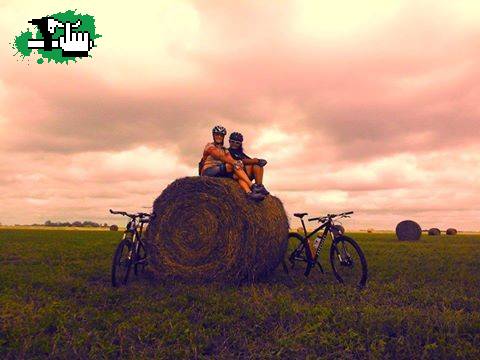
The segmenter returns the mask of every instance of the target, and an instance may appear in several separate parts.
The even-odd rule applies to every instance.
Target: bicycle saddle
[[[294,213],[294,216],[297,217],[302,218],[309,213]]]

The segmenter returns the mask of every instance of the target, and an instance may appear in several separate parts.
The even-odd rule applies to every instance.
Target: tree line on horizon
[[[58,227],[108,227],[107,223],[100,224],[93,221],[76,221],[69,223],[71,222],[52,222],[51,220],[47,220],[43,225],[45,226]]]

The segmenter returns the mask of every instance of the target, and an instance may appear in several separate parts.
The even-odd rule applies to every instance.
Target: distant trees
[[[108,223],[104,223],[102,226],[98,223],[91,221],[75,221],[71,223],[69,222],[52,222],[51,220],[47,220],[46,222],[45,220],[44,226],[57,227],[104,227],[108,227]]]

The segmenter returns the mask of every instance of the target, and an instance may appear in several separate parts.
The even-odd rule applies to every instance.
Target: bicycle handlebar
[[[346,212],[338,214],[327,214],[326,216],[311,218],[308,219],[308,221],[317,221],[315,220],[322,221],[322,222],[328,219],[331,219],[337,217],[345,217],[354,213],[353,211],[348,211],[350,212]]]
[[[139,217],[139,218],[148,217],[153,217],[154,215],[154,213],[148,214],[150,213],[137,212],[139,213],[134,214],[130,214],[124,211],[115,211],[111,209],[109,209],[110,213],[115,214],[119,214],[125,216],[127,216],[133,219]]]

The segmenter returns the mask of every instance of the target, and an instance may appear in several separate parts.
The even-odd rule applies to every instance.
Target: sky
[[[69,8],[64,1],[0,1],[0,223],[19,224],[82,220],[122,224],[124,219],[108,215],[109,208],[144,212],[167,185],[178,178],[197,175],[197,165],[205,144],[211,140],[211,128],[218,124],[244,135],[244,149],[249,156],[267,159],[264,182],[271,193],[281,199],[294,227],[298,225],[293,212],[306,212],[315,215],[354,210],[353,217],[342,222],[347,229],[394,229],[399,220],[415,219],[424,229],[432,227],[480,230],[480,66],[480,3],[476,1],[397,1],[379,0],[349,1],[248,1],[156,1],[114,2],[82,1]],[[94,16],[99,35],[91,56],[70,64],[36,63],[32,57],[23,59],[8,44],[30,25],[27,21],[49,14],[74,9]]]

